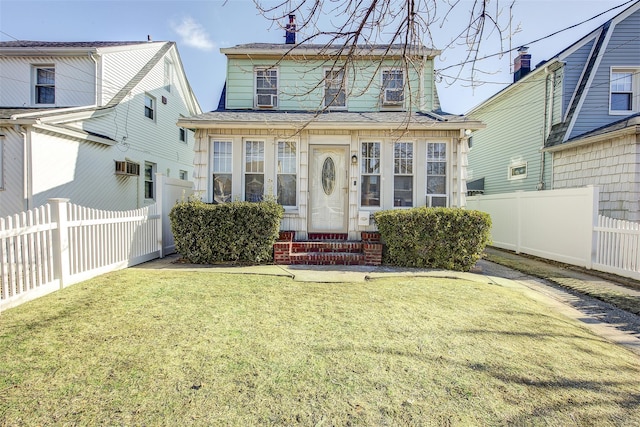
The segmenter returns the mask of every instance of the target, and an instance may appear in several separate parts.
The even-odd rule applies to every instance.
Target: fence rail
[[[51,199],[47,205],[0,220],[0,311],[17,305],[70,285],[110,271],[141,263],[162,256],[162,217],[157,204],[129,211],[101,211],[72,204],[66,199]]]

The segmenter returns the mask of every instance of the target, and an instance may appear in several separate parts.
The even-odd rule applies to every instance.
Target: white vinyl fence
[[[166,178],[160,175],[158,181],[157,203],[130,211],[106,211],[87,208],[69,203],[68,199],[50,199],[47,204],[23,213],[0,219],[0,311],[107,272],[142,263],[174,252],[174,244],[167,215],[174,204],[193,192],[191,182]]]
[[[510,193],[486,196],[484,195],[467,197],[467,209],[479,210],[489,213],[492,219],[492,245],[497,247],[583,267],[616,274],[622,276],[640,280],[640,231],[638,223],[616,220],[598,215],[599,189],[591,186],[583,188]]]

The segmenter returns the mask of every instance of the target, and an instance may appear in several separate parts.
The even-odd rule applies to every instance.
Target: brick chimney
[[[285,35],[286,39],[285,43],[288,44],[295,44],[296,42],[296,38],[295,31],[296,33],[295,15],[291,14],[289,16],[289,22],[286,27],[285,29],[286,31]]]
[[[513,81],[516,82],[526,75],[531,71],[531,56],[528,52],[528,47],[523,46],[518,49],[518,56],[514,60],[514,70]]]

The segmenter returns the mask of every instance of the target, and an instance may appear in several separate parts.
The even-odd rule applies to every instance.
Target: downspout
[[[537,185],[537,190],[544,190],[545,188],[544,176],[545,162],[545,153],[542,149],[544,149],[548,132],[548,119],[549,109],[548,105],[549,101],[549,80],[550,76],[548,66],[545,70],[545,83],[544,106],[543,131],[542,138],[541,157],[540,164],[540,174],[539,181]]]
[[[31,142],[31,133],[22,125],[17,124],[13,126],[15,131],[22,135],[23,139],[23,207],[25,212],[30,209],[32,205],[32,196],[33,192],[32,187],[32,162],[31,155],[32,151]]]
[[[94,62],[94,76],[95,82],[94,86],[95,94],[95,106],[98,107],[99,95],[98,97],[99,92],[98,81],[99,81],[98,76],[98,62],[93,53],[89,51],[88,54],[89,58]]]

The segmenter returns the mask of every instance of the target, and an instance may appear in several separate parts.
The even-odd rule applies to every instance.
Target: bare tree
[[[449,34],[455,34],[444,46],[438,47],[442,52],[454,47],[465,49],[465,56],[447,76],[450,83],[463,76],[472,85],[477,83],[476,75],[487,71],[479,68],[479,61],[482,57],[482,48],[488,41],[495,51],[497,43],[501,52],[505,51],[504,44],[510,34],[511,9],[516,0],[283,0],[275,1],[253,0],[261,14],[275,25],[285,28],[288,16],[295,15],[297,40],[287,53],[292,53],[300,46],[313,45],[326,55],[327,61],[336,67],[347,70],[355,65],[357,58],[374,48],[382,57],[399,56],[403,66],[407,69],[420,66],[420,59],[434,44],[434,35],[445,30]],[[386,50],[380,50],[380,46],[387,46]],[[328,84],[323,81],[317,85]]]

